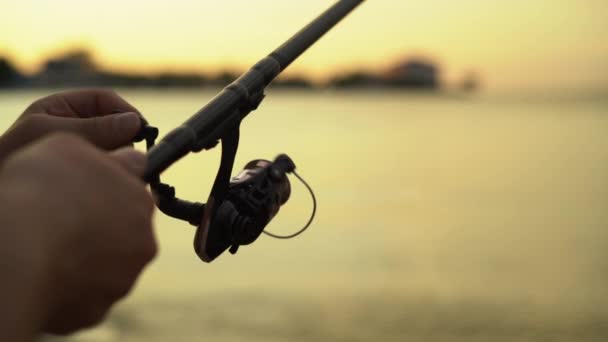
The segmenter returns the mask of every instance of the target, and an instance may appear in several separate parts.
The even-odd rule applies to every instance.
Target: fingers
[[[125,147],[111,153],[110,157],[123,167],[127,171],[131,174],[135,176],[140,177],[144,175],[147,160],[145,154],[144,154],[129,147]]]
[[[78,117],[85,118],[108,115],[113,113],[118,110],[122,112],[131,112],[140,113],[137,109],[126,101],[112,90],[104,89],[88,89],[84,90],[77,90],[64,92],[48,96],[35,102],[26,109],[24,114],[39,113],[44,113],[56,116]]]

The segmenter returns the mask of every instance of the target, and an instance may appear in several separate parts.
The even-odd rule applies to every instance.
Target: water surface
[[[70,341],[376,341],[605,341],[608,337],[608,176],[608,102],[601,97],[435,96],[392,93],[290,92],[272,91],[263,106],[244,121],[236,168],[255,158],[272,158],[283,151],[290,155],[317,192],[320,208],[312,229],[296,240],[280,241],[263,236],[252,246],[241,248],[236,256],[225,254],[212,264],[200,263],[192,249],[193,228],[158,214],[156,223],[161,253],[143,276],[132,296],[118,306],[103,326],[75,337]],[[148,120],[165,132],[182,122],[215,94],[211,91],[128,91],[119,92],[146,114]],[[205,200],[219,161],[219,149],[183,159],[163,176],[187,199]],[[269,228],[276,233],[294,231],[305,222],[312,206],[303,186],[294,183],[293,197]],[[0,92],[0,124],[5,128],[26,105],[45,92]]]

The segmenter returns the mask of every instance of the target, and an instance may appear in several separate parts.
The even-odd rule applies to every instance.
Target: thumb
[[[110,150],[130,144],[140,129],[141,124],[141,120],[138,114],[129,112],[89,118],[69,118],[46,115],[36,116],[32,122],[38,122],[29,129],[42,132],[35,132],[39,135],[50,132],[57,131],[64,131],[76,134],[91,142],[91,143],[99,148]]]
[[[133,175],[138,177],[142,176],[145,172],[147,161],[145,154],[134,149],[130,147],[124,147],[120,149],[110,153],[110,158],[114,160],[124,168],[128,172]]]

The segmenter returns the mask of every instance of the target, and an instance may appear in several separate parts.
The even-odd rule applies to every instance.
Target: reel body
[[[262,233],[267,225],[278,212],[281,206],[286,203],[290,196],[291,188],[287,173],[291,172],[296,168],[291,159],[285,155],[281,155],[272,162],[265,160],[255,160],[247,164],[242,172],[231,180],[227,194],[223,202],[217,207],[215,215],[211,215],[211,220],[207,220],[208,215],[205,215],[197,230],[194,240],[195,251],[203,261],[209,262],[229,248],[232,254],[236,253],[240,245],[247,245],[253,243]]]

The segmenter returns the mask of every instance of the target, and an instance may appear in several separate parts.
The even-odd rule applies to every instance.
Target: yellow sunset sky
[[[427,56],[442,64],[443,78],[449,83],[460,79],[468,69],[480,73],[485,87],[499,89],[599,89],[608,89],[608,0],[424,0],[368,0],[289,69],[291,74],[303,74],[322,80],[330,74],[356,69],[382,70],[404,56]],[[244,69],[268,53],[334,2],[329,0],[173,0],[109,0],[99,1],[77,0],[1,0],[0,5],[0,55],[9,56],[22,70],[34,72],[44,58],[75,47],[85,47],[93,52],[97,63],[105,68],[124,71],[150,72],[164,70],[214,72],[228,68]]]

